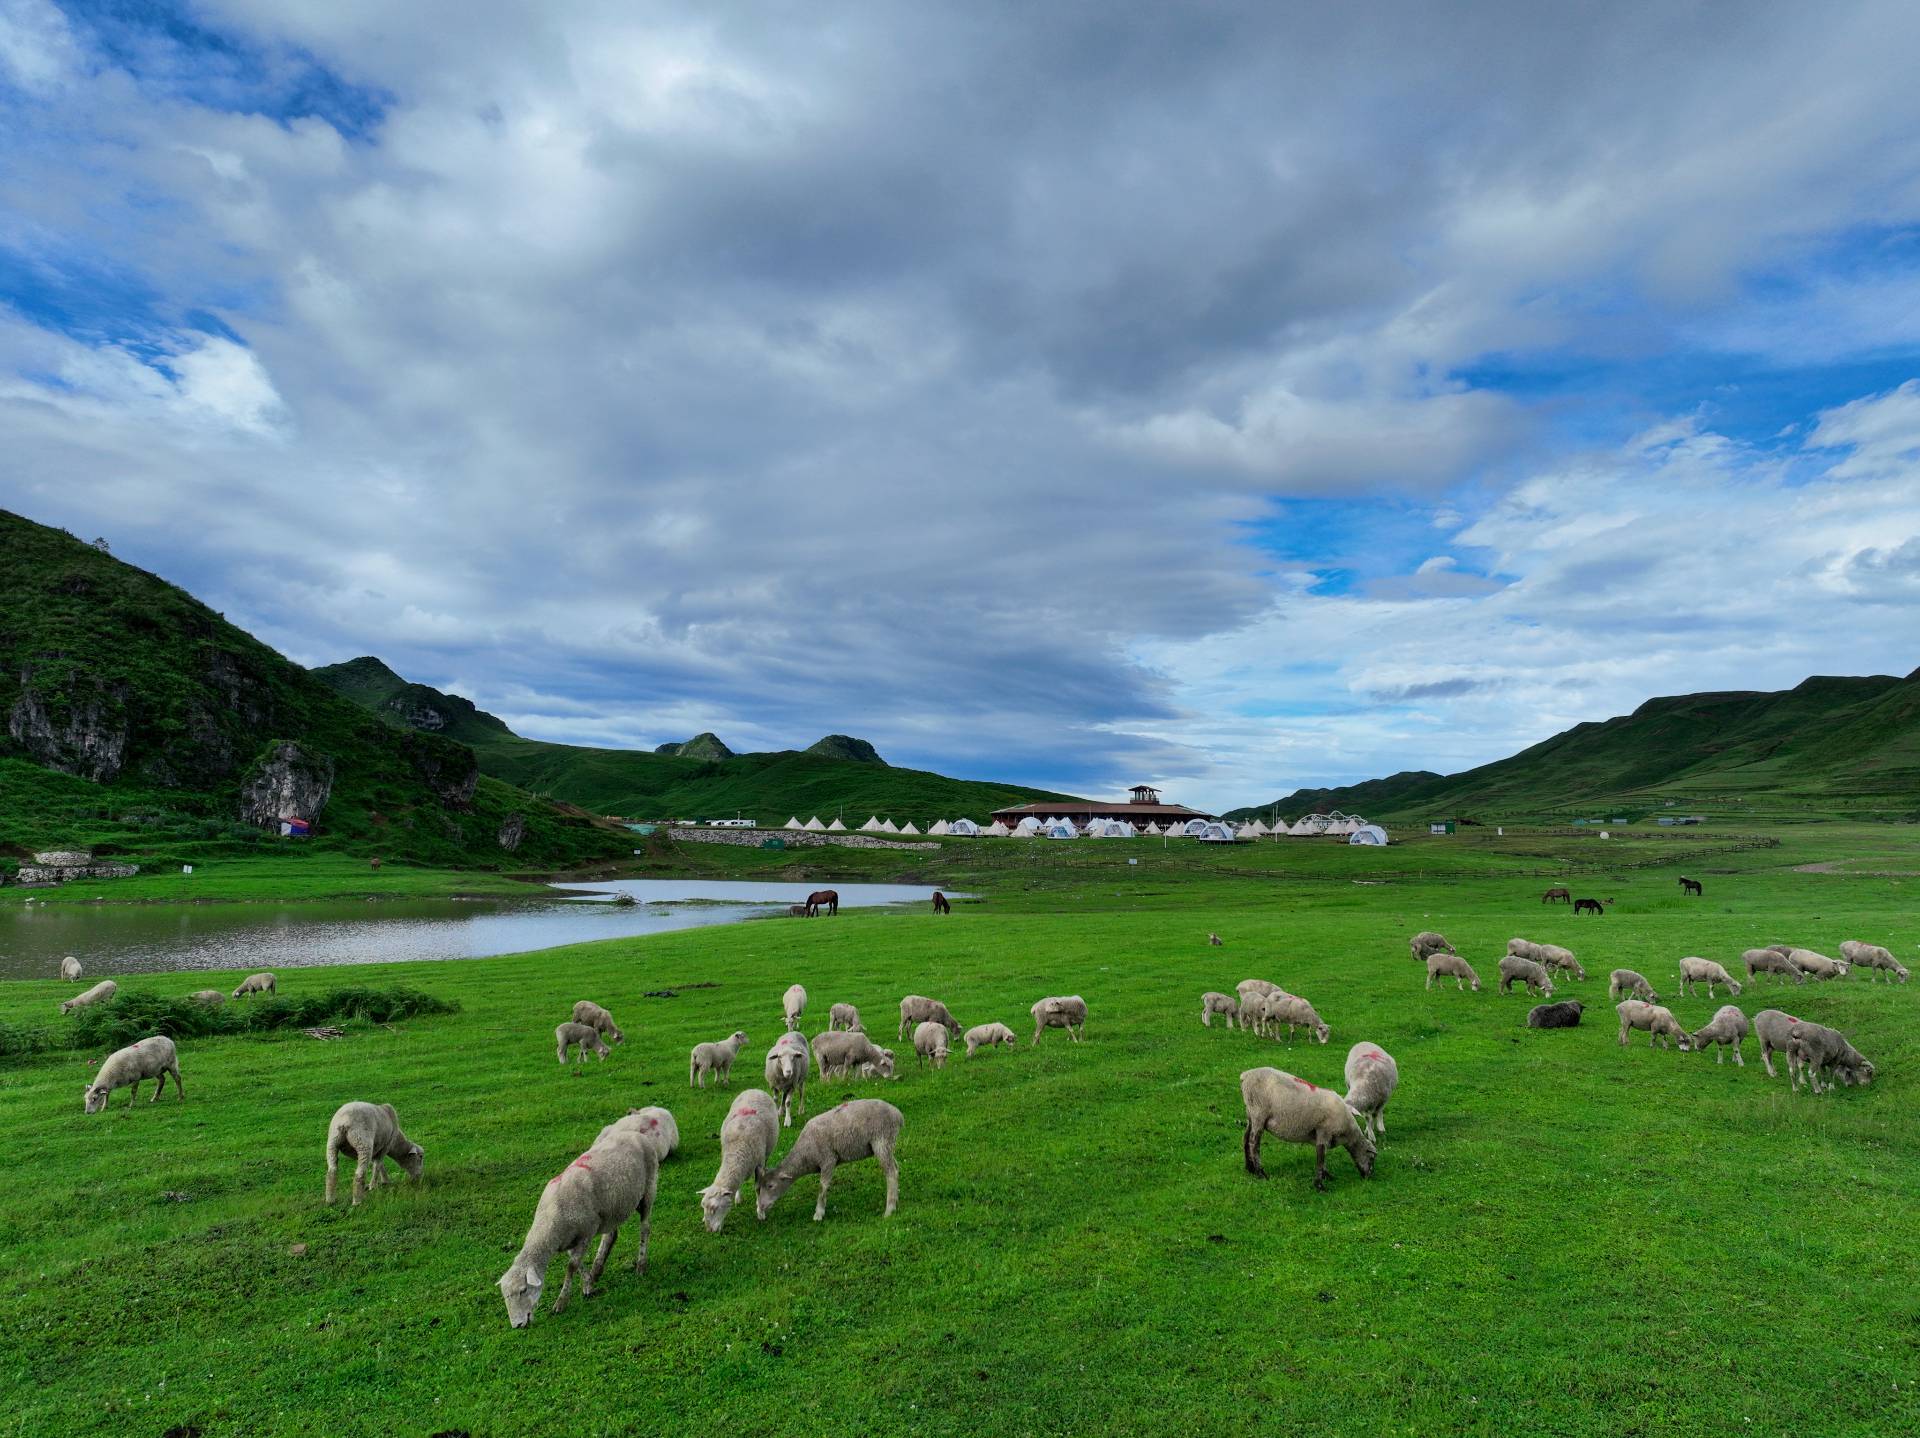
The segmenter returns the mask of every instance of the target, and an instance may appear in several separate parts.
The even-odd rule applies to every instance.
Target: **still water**
[[[598,940],[638,936],[767,916],[805,899],[810,885],[656,880],[631,880],[554,887],[581,893],[551,902],[426,900],[320,902],[295,904],[83,905],[38,904],[0,910],[0,978],[54,978],[64,954],[81,958],[88,981],[120,974],[208,969],[263,969],[475,958]],[[925,886],[835,883],[843,908],[926,901],[932,890]],[[623,890],[642,902],[635,906],[613,904],[611,893]]]

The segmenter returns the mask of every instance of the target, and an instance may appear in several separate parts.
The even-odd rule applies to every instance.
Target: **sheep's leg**
[[[1043,1024],[1037,1024],[1031,1046],[1037,1046],[1041,1036],[1044,1026]]]
[[[1258,1126],[1249,1118],[1244,1132],[1243,1145],[1245,1164],[1247,1172],[1258,1178],[1265,1179],[1267,1175],[1260,1161],[1260,1150],[1264,1127]]]
[[[353,1206],[357,1206],[363,1201],[366,1189],[365,1178],[367,1160],[363,1151],[356,1150],[356,1165],[352,1185],[351,1202]]]
[[[1315,1146],[1316,1152],[1316,1171],[1314,1181],[1314,1188],[1319,1191],[1325,1191],[1327,1187],[1328,1170],[1326,1164],[1327,1143],[1323,1140],[1316,1140]]]
[[[586,1246],[590,1239],[590,1235],[568,1249],[568,1262],[561,1289],[554,1302],[552,1311],[555,1316],[563,1313],[569,1301],[574,1277],[580,1270]],[[586,1291],[583,1283],[583,1293]]]
[[[162,1070],[155,1078],[155,1089],[150,1098],[150,1103],[157,1103],[164,1092],[167,1078],[167,1070]]]
[[[177,1099],[184,1102],[184,1090],[180,1072],[177,1065],[170,1070],[174,1083]]]
[[[1383,1102],[1374,1116],[1378,1126],[1379,1133],[1383,1136],[1386,1130],[1386,1126],[1384,1120],[1384,1113],[1385,1103]]]
[[[1734,1062],[1739,1066],[1744,1067],[1744,1062],[1742,1050],[1738,1043],[1733,1046]]]
[[[1425,987],[1428,991],[1432,988],[1433,976],[1431,972],[1429,972],[1426,980]]]
[[[617,1239],[620,1229],[617,1226],[603,1234],[594,1259],[583,1281],[583,1296],[591,1296],[594,1284],[598,1282],[603,1272],[608,1257]]]
[[[836,1162],[830,1154],[823,1162],[820,1169],[820,1189],[813,1217],[816,1222],[824,1219],[826,1208],[826,1200]]]
[[[1773,1066],[1771,1059],[1772,1048],[1762,1039],[1762,1058],[1768,1078],[1776,1078],[1777,1074]]]
[[[130,1096],[128,1106],[130,1109],[137,1100],[137,1096],[141,1081],[137,1078],[133,1083],[130,1092]]]
[[[881,1166],[886,1178],[886,1196],[883,1217],[891,1217],[898,1205],[899,1172],[893,1146],[890,1142],[875,1148],[875,1155]]]
[[[334,1136],[330,1134],[326,1155],[325,1203],[329,1205],[335,1204],[337,1195],[338,1149]]]

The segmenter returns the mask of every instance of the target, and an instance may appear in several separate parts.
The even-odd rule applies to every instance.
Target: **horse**
[[[1575,915],[1585,912],[1590,912],[1596,915],[1602,915],[1604,911],[1601,901],[1589,898],[1582,898],[1574,901],[1573,910]]]
[[[1548,889],[1542,896],[1541,903],[1556,902],[1572,903],[1571,891],[1565,887],[1556,886]]]
[[[951,910],[950,902],[941,891],[935,891],[932,896],[932,906],[935,914],[950,914]]]
[[[1684,893],[1703,897],[1703,886],[1700,882],[1684,876],[1679,876],[1678,881]]]
[[[816,916],[821,908],[825,907],[829,916],[837,915],[839,897],[836,891],[828,889],[811,893],[805,903],[806,917]]]

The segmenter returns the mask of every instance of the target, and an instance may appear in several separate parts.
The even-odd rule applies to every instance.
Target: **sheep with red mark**
[[[1272,1067],[1257,1067],[1242,1072],[1241,1089],[1246,1116],[1243,1144],[1245,1167],[1250,1174],[1263,1179],[1268,1177],[1259,1159],[1262,1140],[1269,1134],[1285,1142],[1314,1145],[1316,1157],[1314,1188],[1324,1190],[1327,1184],[1326,1154],[1330,1147],[1346,1147],[1363,1179],[1371,1175],[1377,1149],[1363,1131],[1353,1111],[1339,1094]]]

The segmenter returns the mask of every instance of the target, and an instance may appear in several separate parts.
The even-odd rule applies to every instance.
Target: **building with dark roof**
[[[992,818],[1012,828],[1025,818],[1041,820],[1057,817],[1068,819],[1081,826],[1094,819],[1120,819],[1140,827],[1150,822],[1164,828],[1170,824],[1183,824],[1192,819],[1210,819],[1217,816],[1181,805],[1163,802],[1155,789],[1141,784],[1132,788],[1130,802],[1104,803],[1081,800],[1058,800],[1008,807],[993,812]]]

